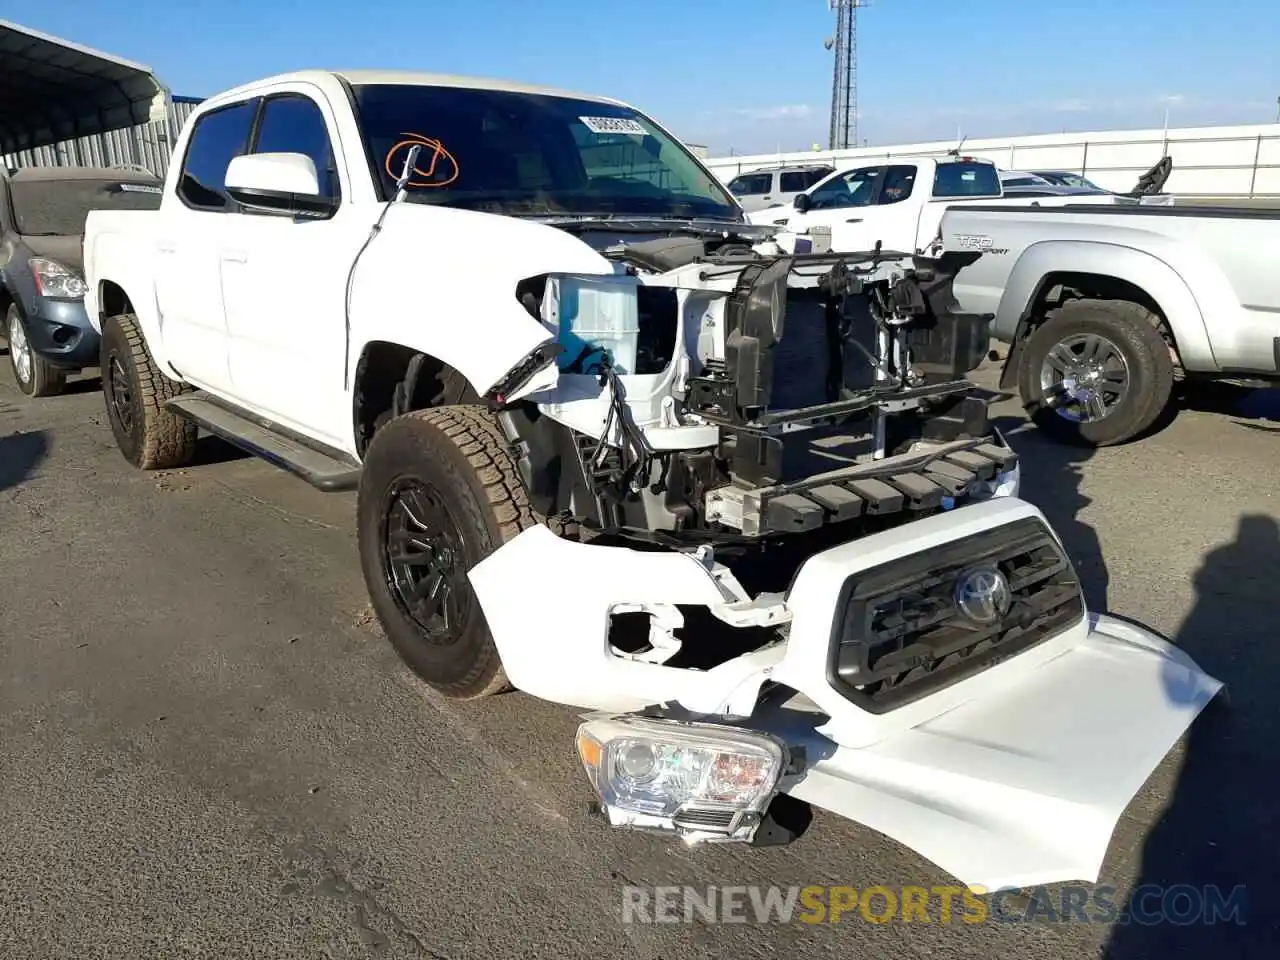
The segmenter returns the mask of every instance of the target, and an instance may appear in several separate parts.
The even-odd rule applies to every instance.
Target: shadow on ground
[[[1280,529],[1270,516],[1243,516],[1232,542],[1207,553],[1194,579],[1195,605],[1173,639],[1206,671],[1226,684],[1230,696],[1214,701],[1190,730],[1184,763],[1166,809],[1147,835],[1129,900],[1120,905],[1122,921],[1112,928],[1103,955],[1106,960],[1173,960],[1205,957],[1222,945],[1232,957],[1260,960],[1274,956],[1280,933],[1280,881],[1277,788],[1280,777],[1280,717],[1275,692],[1280,673]],[[1095,452],[1054,442],[1018,417],[1005,417],[995,422],[1021,457],[1024,496],[1039,506],[1059,533],[1079,571],[1091,608],[1106,610],[1109,580],[1096,531],[1078,517],[1091,501],[1081,490],[1082,468]],[[1181,408],[1224,414],[1235,426],[1280,431],[1280,390],[1247,390],[1216,384],[1196,389]]]
[[[191,466],[206,466],[248,458],[249,454],[232,444],[216,436],[210,435],[203,435],[197,441],[195,457]]]
[[[1079,516],[1092,501],[1081,489],[1084,464],[1095,454],[1091,448],[1072,446],[1053,440],[1020,417],[1003,416],[992,421],[1019,455],[1021,476],[1021,496],[1036,505],[1045,515],[1062,540],[1079,573],[1090,609],[1108,610],[1109,578],[1096,531]]]
[[[1277,867],[1277,781],[1280,777],[1280,713],[1276,708],[1275,685],[1280,679],[1280,652],[1276,630],[1280,615],[1274,576],[1280,573],[1280,529],[1270,516],[1243,516],[1233,542],[1208,553],[1194,580],[1196,603],[1174,640],[1210,674],[1226,683],[1230,699],[1213,702],[1192,728],[1183,767],[1169,805],[1146,839],[1134,892],[1128,903],[1129,922],[1115,927],[1103,957],[1109,960],[1201,958],[1224,946],[1228,955],[1249,960],[1274,957],[1280,926],[1280,871]],[[1164,913],[1159,923],[1136,922]]]
[[[1265,389],[1248,389],[1224,383],[1204,382],[1184,385],[1181,408],[1222,415],[1232,427],[1280,433],[1280,387]]]
[[[89,394],[101,391],[102,386],[100,377],[96,373],[92,375],[81,375],[73,379],[69,379],[63,388],[62,395],[76,395]]]
[[[27,480],[49,453],[49,440],[44,430],[0,436],[0,491],[16,487]]]

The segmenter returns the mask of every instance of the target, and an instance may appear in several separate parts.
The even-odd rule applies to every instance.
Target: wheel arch
[[[352,392],[352,425],[356,451],[362,458],[375,432],[388,417],[441,405],[479,401],[479,395],[475,385],[453,366],[429,353],[391,341],[373,340],[364,345],[355,368]]]
[[[1019,259],[1006,284],[997,313],[995,329],[1013,330],[1011,346],[1000,380],[1002,390],[1015,384],[1023,345],[1030,333],[1046,319],[1051,307],[1069,298],[1123,300],[1140,304],[1160,319],[1160,329],[1183,366],[1195,369],[1217,369],[1201,307],[1182,277],[1168,264],[1149,253],[1117,244],[1048,241],[1032,245]]]
[[[100,322],[111,316],[123,314],[136,314],[136,309],[131,298],[124,287],[112,280],[99,280],[97,296],[98,317]]]

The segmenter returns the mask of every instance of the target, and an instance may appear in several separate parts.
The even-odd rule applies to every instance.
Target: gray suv
[[[731,180],[727,186],[747,213],[778,206],[789,206],[796,196],[836,171],[830,165],[803,165],[757,170],[742,174]]]
[[[61,392],[68,374],[98,365],[99,337],[90,324],[83,302],[84,293],[82,241],[86,216],[91,209],[158,209],[163,182],[150,173],[108,168],[51,167],[20,169],[7,176],[0,172],[0,339],[7,340],[11,366],[20,391],[32,397],[48,396]]]

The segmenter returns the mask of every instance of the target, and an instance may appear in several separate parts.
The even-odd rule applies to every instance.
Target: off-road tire
[[[134,315],[123,314],[108,318],[103,324],[100,360],[103,390],[110,424],[119,448],[128,462],[143,470],[171,469],[187,465],[194,459],[198,430],[194,423],[176,415],[164,406],[168,400],[187,392],[187,386],[161,373],[150,352]],[[118,373],[113,365],[117,361],[127,383],[132,422],[126,427],[113,400],[113,382]]]
[[[1037,427],[1058,440],[1080,446],[1101,447],[1123,444],[1142,435],[1154,425],[1171,404],[1174,382],[1174,366],[1168,345],[1158,331],[1158,317],[1140,304],[1121,300],[1074,299],[1051,311],[1045,321],[1035,329],[1023,347],[1018,374],[1019,391],[1024,408]],[[1041,367],[1052,348],[1068,337],[1091,333],[1105,337],[1119,348],[1129,369],[1129,388],[1112,413],[1096,421],[1078,423],[1065,419],[1045,404],[1040,381]]]
[[[391,420],[375,434],[365,454],[357,507],[358,543],[361,564],[375,614],[394,649],[415,674],[440,693],[455,699],[470,699],[497,694],[510,689],[496,646],[474,594],[470,594],[466,619],[447,645],[432,644],[412,618],[404,612],[386,575],[387,507],[395,485],[408,478],[428,485],[461,535],[464,570],[469,570],[522,531],[542,521],[531,508],[509,450],[509,444],[489,410],[480,405],[457,405],[414,411]]]
[[[12,344],[9,344],[9,355],[11,368],[16,385],[23,394],[35,398],[54,396],[63,392],[66,384],[66,372],[56,367],[30,347],[28,335],[28,350],[31,361],[31,375],[26,381],[20,375]],[[11,303],[5,313],[3,330],[0,334],[7,338],[13,322],[21,325],[26,336],[26,323],[16,303]]]

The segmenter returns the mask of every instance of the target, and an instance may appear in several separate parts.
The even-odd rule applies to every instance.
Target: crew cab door
[[[238,207],[225,191],[225,170],[232,159],[246,151],[258,103],[256,97],[197,115],[178,171],[158,213],[155,240],[155,293],[158,307],[160,337],[166,359],[192,384],[221,394],[231,389],[227,336],[219,262],[222,232]]]
[[[309,157],[315,166],[323,196],[337,203],[335,211],[322,218],[244,211],[230,218],[219,252],[229,347],[231,381],[235,397],[254,412],[315,439],[346,450],[351,441],[351,414],[344,387],[346,285],[350,267],[375,218],[352,203],[352,188],[333,110],[323,92],[310,84],[292,82],[264,94],[250,153],[296,153]]]
[[[802,213],[794,209],[778,211],[777,222],[785,221],[788,230],[802,232],[816,226],[830,228],[832,249],[838,252],[852,252],[872,249],[878,241],[887,250],[911,250],[916,226],[914,187],[916,167],[908,165],[878,165],[841,172],[828,178],[808,193],[809,208]]]
[[[852,216],[836,217],[830,225],[832,230],[832,249],[838,252],[870,250],[879,242],[886,251],[916,252],[915,241],[920,210],[924,202],[923,186],[917,194],[916,182],[918,170],[914,164],[887,165],[879,169],[869,205],[854,211]]]

